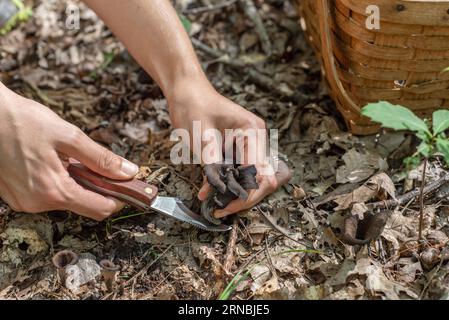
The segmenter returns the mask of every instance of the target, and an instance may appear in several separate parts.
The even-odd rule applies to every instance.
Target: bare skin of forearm
[[[137,61],[153,78],[159,85],[169,100],[185,84],[193,82],[200,86],[206,87],[210,86],[197,58],[189,38],[174,8],[168,0],[85,0],[85,3],[89,6],[99,15],[112,31],[122,42]]]
[[[169,0],[84,0],[103,20],[123,43],[134,58],[152,77],[159,85],[168,101],[170,117],[173,127],[192,130],[193,121],[200,121],[202,131],[211,128],[216,129],[223,133],[227,129],[265,129],[265,124],[263,120],[218,93],[209,82],[203,71],[190,41],[189,37]],[[291,176],[288,167],[282,175],[258,176],[259,189],[251,192],[247,201],[239,200],[233,201],[227,208],[215,213],[215,217],[222,217],[251,207],[273,191],[279,186],[287,182]],[[198,196],[201,201],[205,199],[209,191],[209,186],[206,180]],[[256,163],[257,170],[261,169],[264,164]]]

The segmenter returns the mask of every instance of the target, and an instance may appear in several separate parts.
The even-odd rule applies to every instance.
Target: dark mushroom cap
[[[78,261],[78,255],[75,253],[69,250],[64,250],[57,253],[53,256],[52,261],[55,267],[58,268],[64,268],[70,265],[75,265]]]
[[[120,267],[112,262],[112,261],[105,259],[103,260],[101,260],[99,264],[100,266],[103,270],[116,272],[119,271]]]

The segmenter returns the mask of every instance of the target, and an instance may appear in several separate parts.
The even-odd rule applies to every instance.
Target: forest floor
[[[205,70],[218,91],[266,120],[269,128],[280,129],[280,151],[289,157],[293,173],[291,182],[264,201],[273,221],[287,233],[288,237],[276,230],[256,208],[229,219],[227,223],[235,225],[233,235],[208,233],[152,213],[143,214],[131,208],[125,208],[120,215],[100,223],[72,215],[62,222],[57,222],[54,214],[35,215],[15,213],[5,204],[0,204],[0,299],[214,299],[220,296],[231,299],[424,299],[449,297],[449,270],[447,245],[449,232],[448,185],[426,196],[424,208],[424,242],[417,243],[420,205],[416,198],[400,206],[388,208],[388,219],[381,235],[366,245],[346,245],[341,237],[345,216],[363,214],[366,203],[393,198],[421,186],[422,166],[405,173],[401,160],[415,150],[416,142],[408,133],[385,133],[372,137],[357,137],[349,134],[325,88],[318,63],[301,30],[294,2],[279,0],[254,1],[264,29],[256,28],[252,19],[237,1],[209,1],[213,3],[225,3],[225,7],[205,8],[207,0],[176,0],[175,4],[189,30]],[[41,102],[115,152],[141,165],[140,178],[157,185],[164,194],[183,198],[194,210],[200,207],[196,195],[202,183],[201,167],[193,165],[173,165],[170,161],[170,121],[167,111],[167,103],[160,90],[92,11],[76,1],[34,1],[34,16],[0,39],[0,76],[3,83],[20,94]],[[51,260],[54,253],[63,249],[69,249],[81,255],[91,273],[87,283],[72,291],[61,286]],[[116,290],[108,292],[98,273],[98,261],[107,257],[120,266]],[[81,7],[81,30],[68,30],[65,25],[67,3],[73,3]],[[426,178],[427,183],[437,180],[445,171],[438,157],[430,160]],[[269,38],[260,37],[265,29]],[[234,286],[226,287],[233,280]]]

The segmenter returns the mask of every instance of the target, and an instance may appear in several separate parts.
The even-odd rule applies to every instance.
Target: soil
[[[289,158],[293,176],[288,184],[262,202],[273,222],[289,234],[288,238],[268,223],[257,207],[225,220],[235,228],[231,233],[215,234],[202,231],[159,215],[126,208],[118,215],[99,223],[70,214],[62,219],[55,219],[53,214],[33,215],[13,212],[4,202],[0,206],[0,297],[19,299],[215,299],[221,295],[229,282],[237,284],[229,294],[229,299],[425,299],[449,297],[448,226],[447,185],[425,198],[424,243],[417,241],[419,214],[418,200],[391,209],[381,234],[362,245],[348,245],[340,239],[345,219],[350,215],[364,215],[366,203],[394,198],[420,185],[422,166],[410,172],[403,171],[402,158],[414,150],[416,143],[408,133],[383,133],[370,137],[357,137],[349,134],[326,89],[318,62],[302,31],[293,1],[269,0],[254,2],[268,36],[268,44],[242,6],[232,0],[224,8],[199,10],[210,1],[200,0],[175,0],[175,6],[189,24],[189,31],[205,70],[218,91],[266,120],[268,127],[278,129],[280,134],[280,151]],[[85,131],[93,139],[141,166],[139,177],[158,186],[163,194],[181,198],[194,210],[199,211],[201,204],[195,197],[203,181],[201,166],[173,165],[169,160],[171,126],[165,99],[155,82],[135,63],[126,50],[98,18],[80,2],[47,0],[33,2],[34,17],[0,38],[0,78],[8,87],[25,96],[39,101]],[[62,287],[51,259],[55,253],[65,248],[86,256],[81,259],[91,272],[87,283],[72,291]],[[115,290],[109,292],[96,266],[103,259],[108,259],[120,267]],[[70,30],[65,27],[66,8],[69,3],[81,7],[81,30]],[[427,182],[436,181],[446,170],[437,156],[429,162]]]

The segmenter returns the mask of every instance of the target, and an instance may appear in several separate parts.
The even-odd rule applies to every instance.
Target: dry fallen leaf
[[[395,198],[396,190],[394,184],[391,179],[387,174],[383,173],[379,173],[371,178],[364,184],[360,187],[349,193],[334,197],[333,199],[330,199],[339,205],[335,209],[335,211],[345,210],[351,208],[355,204],[364,204],[373,199],[385,199],[388,197]]]
[[[296,200],[300,200],[306,197],[307,195],[303,188],[300,186],[294,186],[293,189],[293,198]]]
[[[367,151],[365,153],[359,152],[354,149],[350,149],[342,158],[346,164],[337,169],[337,183],[345,183],[349,182],[354,183],[363,181],[367,179],[379,170],[384,171],[388,169],[387,162],[381,157],[377,154],[372,153]]]

